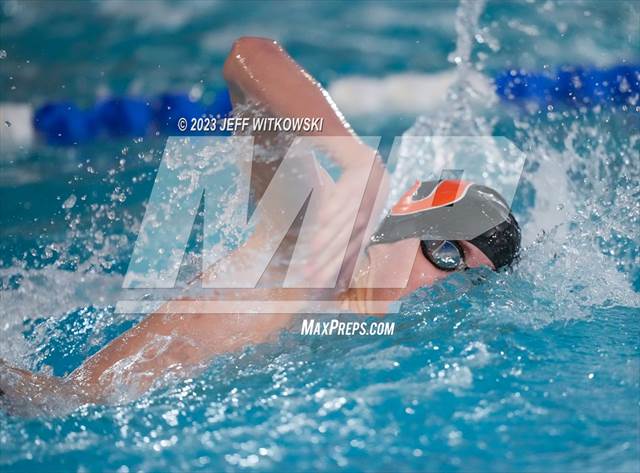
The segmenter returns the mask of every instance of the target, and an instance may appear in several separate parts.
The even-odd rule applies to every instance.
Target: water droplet
[[[1,51],[0,49],[0,59],[5,59],[7,57],[7,53],[6,50],[2,49]]]
[[[200,100],[202,97],[203,92],[203,88],[197,85],[194,85],[189,92],[189,99],[194,102]]]
[[[11,122],[7,121],[4,122],[6,127],[11,127]]]
[[[75,204],[77,199],[75,195],[73,194],[71,194],[64,202],[62,205],[62,208],[65,209],[71,209]]]

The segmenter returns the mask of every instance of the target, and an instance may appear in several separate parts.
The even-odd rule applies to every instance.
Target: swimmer
[[[369,283],[360,286],[379,289],[348,289],[348,285],[337,285],[336,294],[348,310],[366,315],[382,311],[368,309],[366,300],[397,300],[421,287],[429,286],[457,271],[484,266],[497,270],[509,266],[517,257],[520,244],[520,229],[507,204],[497,192],[480,184],[455,180],[418,182],[407,191],[369,238],[364,263],[357,265],[360,245],[349,245],[344,260],[357,280]],[[0,403],[12,412],[59,412],[55,406],[75,406],[86,403],[106,403],[118,401],[122,392],[137,396],[148,390],[156,380],[168,375],[185,376],[204,366],[215,356],[240,350],[244,347],[272,340],[283,330],[290,328],[295,316],[291,312],[246,315],[235,313],[215,314],[170,313],[166,308],[148,316],[137,325],[111,342],[65,378],[43,375],[12,367],[0,359]],[[248,103],[260,103],[273,117],[321,117],[324,123],[324,130],[308,132],[309,136],[336,136],[349,138],[328,150],[331,158],[344,170],[334,189],[348,198],[352,190],[348,170],[357,168],[376,153],[360,141],[329,96],[314,78],[297,64],[274,40],[247,37],[236,41],[224,65],[224,75],[235,108]],[[308,266],[310,274],[320,274],[338,252],[331,247],[334,233],[338,230],[340,207],[328,207],[323,215],[323,231],[315,235],[315,247],[320,249]],[[263,194],[277,167],[277,162],[253,162],[251,189],[257,197]],[[382,281],[400,265],[407,265],[408,282],[403,288],[394,288],[374,283]],[[228,257],[238,265],[248,250],[259,250],[262,243],[258,227],[254,236]],[[487,230],[473,239],[452,239],[451,235],[468,233],[469,225],[480,222]],[[379,158],[375,157],[371,180],[386,186],[386,172]],[[354,227],[354,241],[366,234],[368,220],[359,214]],[[369,194],[365,194],[364,207],[369,213],[376,204]],[[286,268],[269,272],[273,281],[281,280]],[[280,293],[275,289],[267,293],[270,301],[277,299]],[[268,144],[267,135],[255,138]],[[287,236],[284,243],[289,244],[296,240]],[[200,277],[211,276],[213,268]]]

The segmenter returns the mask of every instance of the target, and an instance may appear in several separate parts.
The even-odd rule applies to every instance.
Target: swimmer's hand
[[[32,373],[26,370],[10,366],[1,358],[0,361],[0,409],[14,415],[29,416],[59,414],[72,409],[86,402],[81,391],[76,389],[74,385],[66,379]]]

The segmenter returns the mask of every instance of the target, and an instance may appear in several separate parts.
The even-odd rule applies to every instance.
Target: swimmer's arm
[[[328,247],[336,233],[336,229],[353,222],[341,222],[339,216],[344,214],[343,203],[353,198],[353,190],[360,181],[363,172],[369,173],[369,183],[363,197],[348,252],[344,257],[345,268],[351,267],[346,263],[356,256],[371,213],[377,214],[383,207],[388,187],[388,174],[378,154],[359,139],[329,95],[315,79],[290,57],[276,41],[264,38],[244,37],[235,42],[225,62],[223,74],[228,86],[234,107],[255,101],[266,107],[267,112],[282,117],[317,117],[323,119],[323,131],[306,133],[311,136],[326,137],[336,136],[351,138],[338,140],[329,144],[323,143],[332,159],[344,170],[336,184],[330,204],[323,207],[318,219],[318,228],[325,229],[318,233],[314,246],[321,250],[315,262],[317,268],[330,267],[329,261],[342,253],[339,247],[335,253]],[[265,171],[267,184],[275,170],[258,166],[254,163],[252,173],[259,174]],[[308,267],[312,273],[316,268]],[[375,157],[372,165],[371,156]]]
[[[58,395],[76,399],[76,404],[89,403],[105,403],[117,397],[118,391],[140,394],[148,390],[157,378],[170,372],[184,377],[217,355],[239,350],[248,345],[268,341],[290,324],[292,316],[277,314],[205,314],[178,315],[157,313],[151,315],[102,349],[66,378],[61,378],[35,374],[0,363],[0,389],[10,402],[21,404],[29,403],[35,407],[42,406],[52,396]]]
[[[80,385],[88,387],[93,401],[103,400],[104,394],[119,384],[133,385],[137,391],[141,393],[147,390],[156,378],[171,371],[182,372],[199,366],[208,361],[216,355],[236,351],[247,345],[266,341],[290,323],[291,315],[204,314],[179,315],[155,313],[111,343],[91,358],[69,377]]]
[[[269,112],[281,117],[304,118],[323,118],[323,128],[321,132],[310,132],[305,134],[312,136],[349,136],[354,138],[346,144],[342,141],[340,145],[329,150],[332,156],[343,168],[347,168],[360,161],[360,157],[367,158],[371,156],[372,150],[360,141],[329,95],[315,79],[290,57],[276,41],[264,38],[242,37],[235,42],[225,62],[223,73],[229,87],[231,97],[235,105],[252,99],[266,106]]]

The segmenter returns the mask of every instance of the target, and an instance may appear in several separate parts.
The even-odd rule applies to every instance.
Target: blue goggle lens
[[[446,271],[453,271],[465,268],[464,255],[463,250],[457,242],[448,240],[422,240],[421,245],[422,251],[426,258],[439,269]]]

